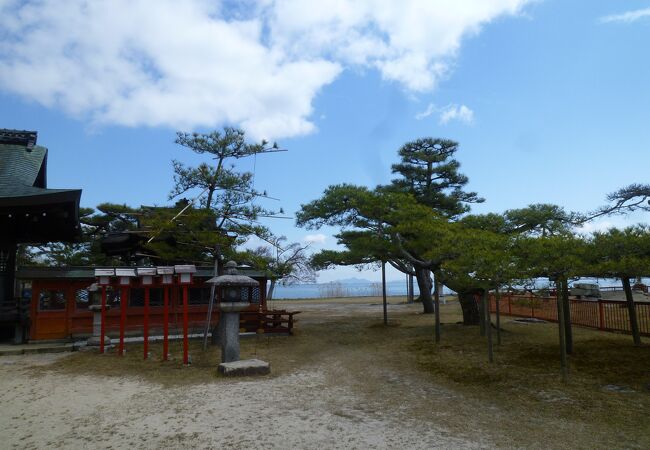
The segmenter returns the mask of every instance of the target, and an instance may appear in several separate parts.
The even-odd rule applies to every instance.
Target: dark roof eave
[[[35,188],[33,187],[29,190],[33,192],[28,195],[17,195],[7,196],[0,192],[0,208],[12,207],[44,205],[66,203],[74,203],[77,210],[78,209],[82,191],[78,189],[55,189]]]
[[[94,271],[96,267],[19,267],[16,273],[16,278],[25,280],[34,279],[80,279],[95,278]],[[197,278],[213,278],[214,269],[211,267],[197,267],[197,272],[193,275]],[[242,269],[238,269],[239,272],[250,277],[267,279],[267,274],[263,271]]]

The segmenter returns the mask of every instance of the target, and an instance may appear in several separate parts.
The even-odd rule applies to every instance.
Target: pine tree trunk
[[[634,302],[633,295],[630,284],[629,277],[623,276],[621,279],[623,286],[626,298],[630,323],[630,327],[631,331],[633,337],[634,345],[638,346],[641,345],[641,341],[639,332],[638,321]]]
[[[275,278],[270,280],[270,285],[266,296],[266,300],[267,302],[273,300],[273,295],[276,282]]]
[[[573,354],[573,342],[572,327],[570,306],[569,297],[568,280],[565,276],[562,280],[562,288],[561,292],[563,305],[564,321],[565,331],[566,353],[570,355]]]
[[[472,290],[470,291],[464,291],[458,292],[458,297],[461,307],[463,315],[463,325],[480,325],[480,318],[478,306],[475,298],[476,290]]]
[[[420,293],[419,299],[418,300],[422,302],[424,314],[430,314],[434,313],[434,308],[433,301],[431,293],[432,284],[430,278],[430,270],[426,268],[416,268],[416,278]]]
[[[559,277],[558,279],[557,307],[557,311],[559,335],[560,353],[561,370],[563,381],[567,381],[568,377],[568,366],[565,337],[566,328],[564,322],[565,318],[564,311],[564,304],[561,298],[562,297],[561,293],[563,289],[562,282]]]

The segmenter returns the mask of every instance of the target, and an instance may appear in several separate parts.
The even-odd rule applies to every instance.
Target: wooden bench
[[[301,311],[295,311],[291,312],[284,310],[273,310],[275,311],[255,312],[242,312],[240,316],[240,327],[244,329],[248,332],[256,332],[286,334],[292,335],[295,321],[294,316]]]

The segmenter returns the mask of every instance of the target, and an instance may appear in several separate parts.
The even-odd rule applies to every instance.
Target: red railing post
[[[599,329],[601,330],[605,330],[604,306],[602,300],[599,299],[598,302],[599,323]]]
[[[511,315],[512,315],[512,305],[511,301],[512,299],[512,295],[510,294],[508,294],[508,314]]]
[[[189,365],[188,344],[188,286],[183,284],[183,362],[185,365]]]
[[[149,318],[149,311],[150,291],[150,287],[145,287],[144,296],[144,306],[143,329],[143,356],[145,360],[148,359],[148,350]]]
[[[169,311],[169,287],[163,287],[164,297],[163,325],[163,361],[168,361],[168,333]]]
[[[122,356],[124,355],[124,341],[126,320],[127,296],[127,290],[126,286],[121,288],[120,309],[120,327],[119,350],[119,355]]]
[[[106,296],[106,285],[102,286],[101,309],[100,318],[101,316],[100,329],[100,353],[104,354],[105,350],[105,338],[104,340],[105,332],[105,328]]]

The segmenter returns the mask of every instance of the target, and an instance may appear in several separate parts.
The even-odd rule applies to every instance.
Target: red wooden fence
[[[608,331],[630,333],[629,315],[626,302],[614,300],[586,300],[570,299],[571,320],[573,324]],[[500,314],[519,317],[531,317],[553,322],[557,321],[557,302],[556,297],[537,297],[530,295],[524,295],[502,294],[500,298]],[[639,324],[640,334],[650,337],[650,302],[635,302],[635,306]],[[496,296],[490,295],[490,312],[496,312]]]

